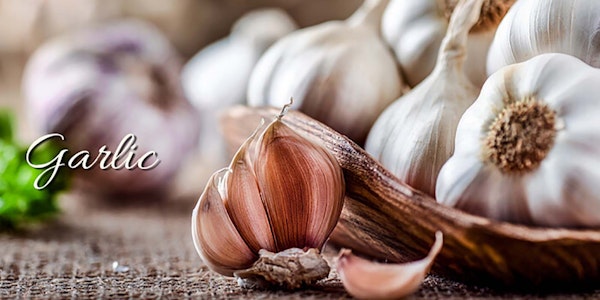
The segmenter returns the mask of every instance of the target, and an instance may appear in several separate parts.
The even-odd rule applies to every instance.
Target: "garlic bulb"
[[[595,67],[600,69],[600,36],[597,31],[600,23],[600,1],[594,0],[519,0],[509,12],[499,26],[488,54],[487,67],[488,74],[492,74],[504,66],[525,61],[537,55],[545,53],[562,53],[574,56]]]
[[[346,21],[331,21],[297,31],[275,43],[261,58],[251,76],[248,92],[249,105],[256,106],[267,105],[280,106],[292,96],[296,101],[295,108],[322,122],[359,143],[363,143],[370,128],[377,117],[385,107],[400,95],[403,88],[402,80],[398,72],[393,56],[379,36],[381,14],[389,0],[366,0],[362,7]]]
[[[411,186],[434,196],[437,175],[441,167],[451,155],[453,151],[456,126],[462,114],[477,97],[478,90],[467,78],[463,67],[465,59],[467,39],[470,28],[478,21],[482,0],[468,0],[459,3],[451,19],[447,34],[442,43],[437,64],[432,73],[419,85],[388,107],[378,119],[369,134],[365,149],[394,174]]]
[[[280,38],[296,29],[294,21],[282,9],[260,9],[248,13],[243,16],[235,23],[229,36],[206,47],[192,58],[185,66],[182,73],[182,81],[185,93],[193,104],[200,109],[208,109],[221,108],[236,104],[246,103],[247,86],[251,71],[258,60],[267,48]]]
[[[229,36],[214,43],[205,48],[193,57],[185,66],[182,73],[182,82],[184,90],[189,99],[201,113],[202,129],[200,147],[202,154],[215,163],[221,164],[221,160],[225,161],[223,143],[217,127],[218,122],[217,116],[222,109],[233,105],[246,103],[247,88],[250,74],[256,63],[267,48],[280,38],[297,28],[294,22],[282,9],[260,9],[248,13],[243,16],[235,23]]]
[[[136,135],[138,148],[126,149],[138,154],[155,151],[161,163],[153,170],[102,170],[98,168],[83,170],[80,179],[104,192],[133,193],[160,189],[165,187],[186,156],[196,146],[198,130],[196,112],[183,95],[179,81],[181,62],[176,52],[164,37],[149,24],[131,20],[113,23],[88,29],[52,40],[37,50],[28,62],[23,79],[23,85],[27,108],[34,127],[43,134],[55,132],[64,134],[66,147],[73,152],[84,150],[93,153],[106,144],[107,149],[114,149],[127,134]]]
[[[507,66],[491,76],[485,84],[479,97],[465,113],[458,126],[456,137],[457,145],[454,154],[443,167],[439,175],[436,193],[438,202],[476,214],[499,220],[548,226],[600,226],[600,143],[600,134],[597,123],[600,112],[600,103],[597,98],[600,93],[600,70],[592,68],[574,57],[562,54],[543,54],[523,63]]]
[[[415,86],[426,78],[434,68],[442,40],[446,33],[451,15],[456,6],[457,0],[392,0],[385,11],[382,21],[382,32],[385,39],[393,48],[406,80],[410,86]],[[481,86],[487,77],[485,67],[488,49],[492,41],[496,28],[506,12],[516,0],[486,0],[483,4],[479,22],[472,28],[469,38],[467,49],[466,71],[471,81],[477,86]]]
[[[343,204],[345,187],[342,172],[334,157],[320,145],[301,136],[284,123],[282,114],[267,126],[261,126],[241,147],[233,159],[229,167],[215,173],[209,181],[193,212],[192,219],[192,234],[197,251],[207,265],[213,270],[227,276],[235,275],[247,281],[252,281],[260,277],[267,281],[292,288],[324,278],[330,273],[326,263],[314,255],[321,249],[338,221]],[[264,268],[252,263],[262,263],[266,259],[281,259],[281,255],[285,257],[282,268],[266,274]],[[298,255],[306,256],[303,263],[315,262],[315,266],[308,264],[296,271]],[[264,257],[287,250],[278,257]],[[316,265],[322,272],[310,273]],[[280,271],[288,271],[287,276],[277,276]],[[288,274],[293,268],[295,272],[293,277]],[[301,251],[314,248],[311,252]]]

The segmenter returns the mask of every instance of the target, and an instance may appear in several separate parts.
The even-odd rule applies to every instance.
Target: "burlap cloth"
[[[270,299],[277,298],[341,299],[350,298],[345,292],[336,274],[331,274],[329,278],[313,289],[294,292],[245,290],[238,287],[235,281],[212,272],[205,267],[193,248],[190,233],[190,214],[194,203],[193,199],[187,199],[127,204],[105,204],[100,201],[83,200],[86,195],[68,195],[61,198],[62,215],[55,221],[42,226],[15,233],[0,235],[0,298],[69,298],[73,299],[98,298],[197,298],[205,299],[222,298]],[[540,298],[542,295],[506,293],[481,287],[469,286],[435,276],[430,276],[413,298]],[[600,298],[600,291],[580,294],[550,295],[555,298]],[[335,249],[327,248],[330,263],[334,263]]]

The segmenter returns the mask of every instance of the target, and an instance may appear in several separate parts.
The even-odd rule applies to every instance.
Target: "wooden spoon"
[[[436,231],[441,230],[444,234],[444,245],[433,266],[433,272],[459,280],[488,285],[542,291],[590,288],[600,288],[600,229],[563,229],[532,227],[500,222],[476,216],[439,204],[432,198],[400,181],[355,143],[321,123],[299,112],[291,111],[282,119],[287,125],[311,138],[320,141],[336,158],[343,169],[346,181],[346,200],[340,221],[330,239],[336,244],[377,259],[392,262],[406,262],[423,258],[428,252],[433,242]],[[249,136],[262,118],[270,120],[280,112],[277,108],[253,108],[240,106],[229,109],[221,116],[221,125],[227,141],[233,152]]]

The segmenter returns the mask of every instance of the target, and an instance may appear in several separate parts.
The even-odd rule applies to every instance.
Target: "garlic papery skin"
[[[319,253],[339,220],[344,200],[345,184],[341,169],[334,157],[318,143],[305,138],[285,124],[281,115],[268,125],[261,125],[256,131],[241,147],[234,157],[229,167],[215,174],[202,195],[192,215],[192,233],[198,253],[212,270],[227,276],[235,275],[243,286],[255,286],[257,280],[284,287],[293,288],[312,283],[327,276],[329,270]],[[202,217],[206,206],[215,207],[214,212],[219,217]],[[284,266],[268,273],[263,265],[277,262]],[[225,226],[222,232],[225,237],[213,229]],[[229,233],[229,221],[235,229],[235,233]],[[296,271],[298,261],[305,265]],[[238,257],[237,245],[241,245],[239,250],[242,255]],[[293,276],[289,276],[290,271],[298,272]],[[285,270],[288,277],[280,276]]]
[[[500,23],[489,52],[487,62],[487,71],[489,75],[503,67],[511,64],[523,62],[540,54],[547,53],[562,53],[577,57],[593,67],[600,68],[600,36],[597,31],[600,24],[600,1],[594,0],[519,0]]]
[[[357,256],[353,255],[350,250],[344,249],[340,252],[337,264],[337,270],[341,280],[346,290],[354,297],[361,299],[399,299],[408,296],[418,290],[442,248],[443,244],[443,235],[441,231],[436,231],[435,240],[427,256],[423,259],[411,262],[398,264],[389,264],[373,262]]]
[[[39,134],[60,133],[64,135],[66,148],[73,152],[86,151],[93,153],[105,145],[107,149],[115,149],[126,135],[133,134],[137,139],[136,157],[150,151],[157,152],[160,163],[153,170],[103,170],[98,167],[83,171],[83,175],[77,177],[99,192],[114,193],[138,193],[155,191],[165,188],[188,154],[195,148],[199,131],[196,111],[184,96],[180,84],[179,75],[182,65],[179,55],[162,34],[150,25],[140,21],[124,20],[85,29],[51,40],[37,50],[29,60],[24,73],[23,86],[29,118]]]
[[[382,21],[382,33],[386,41],[393,49],[407,83],[413,87],[425,79],[434,69],[441,44],[447,30],[451,14],[458,0],[392,0],[386,9]],[[468,54],[465,64],[465,69],[470,80],[478,87],[482,86],[487,77],[485,66],[488,50],[497,27],[501,20],[515,0],[487,0],[483,3],[480,19],[470,32],[467,49]]]
[[[379,114],[395,99],[400,96],[404,86],[392,54],[380,37],[379,31],[381,16],[389,0],[366,0],[362,7],[346,21],[332,21],[299,30],[276,42],[263,56],[257,64],[251,76],[248,91],[248,101],[251,106],[281,106],[292,96],[295,101],[294,108],[324,123],[360,144],[364,143],[368,131]]]
[[[369,134],[365,149],[394,174],[411,186],[428,194],[434,195],[437,175],[441,167],[452,154],[454,147],[454,137],[457,124],[462,114],[476,98],[479,91],[470,81],[464,73],[463,66],[465,59],[467,38],[470,28],[477,22],[482,0],[460,2],[452,17],[447,35],[442,43],[438,61],[434,70],[422,83],[388,107],[378,119]]]
[[[218,186],[223,183],[223,178],[230,170],[224,169],[213,174],[193,211],[192,224],[192,236],[195,247],[202,260],[211,270],[227,276],[233,276],[234,271],[250,267],[258,257],[248,246],[237,230],[237,229],[228,215],[221,195]]]
[[[523,63],[511,65],[501,69],[488,79],[479,97],[461,118],[456,135],[457,144],[454,154],[443,167],[439,175],[436,193],[438,202],[496,220],[555,227],[596,227],[600,226],[600,153],[600,134],[597,130],[600,110],[600,103],[597,98],[600,93],[600,70],[592,68],[577,58],[563,54],[543,54]]]

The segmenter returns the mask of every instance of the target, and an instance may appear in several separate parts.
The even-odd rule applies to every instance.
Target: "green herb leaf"
[[[55,179],[47,188],[40,190],[35,189],[33,182],[45,170],[35,169],[28,165],[25,159],[27,148],[20,145],[13,139],[13,118],[9,111],[0,111],[0,230],[14,229],[29,223],[46,219],[55,215],[58,211],[56,200],[56,194],[67,187],[67,174],[64,170],[60,170]],[[32,153],[32,161],[50,161],[60,150],[56,145],[45,143]]]

